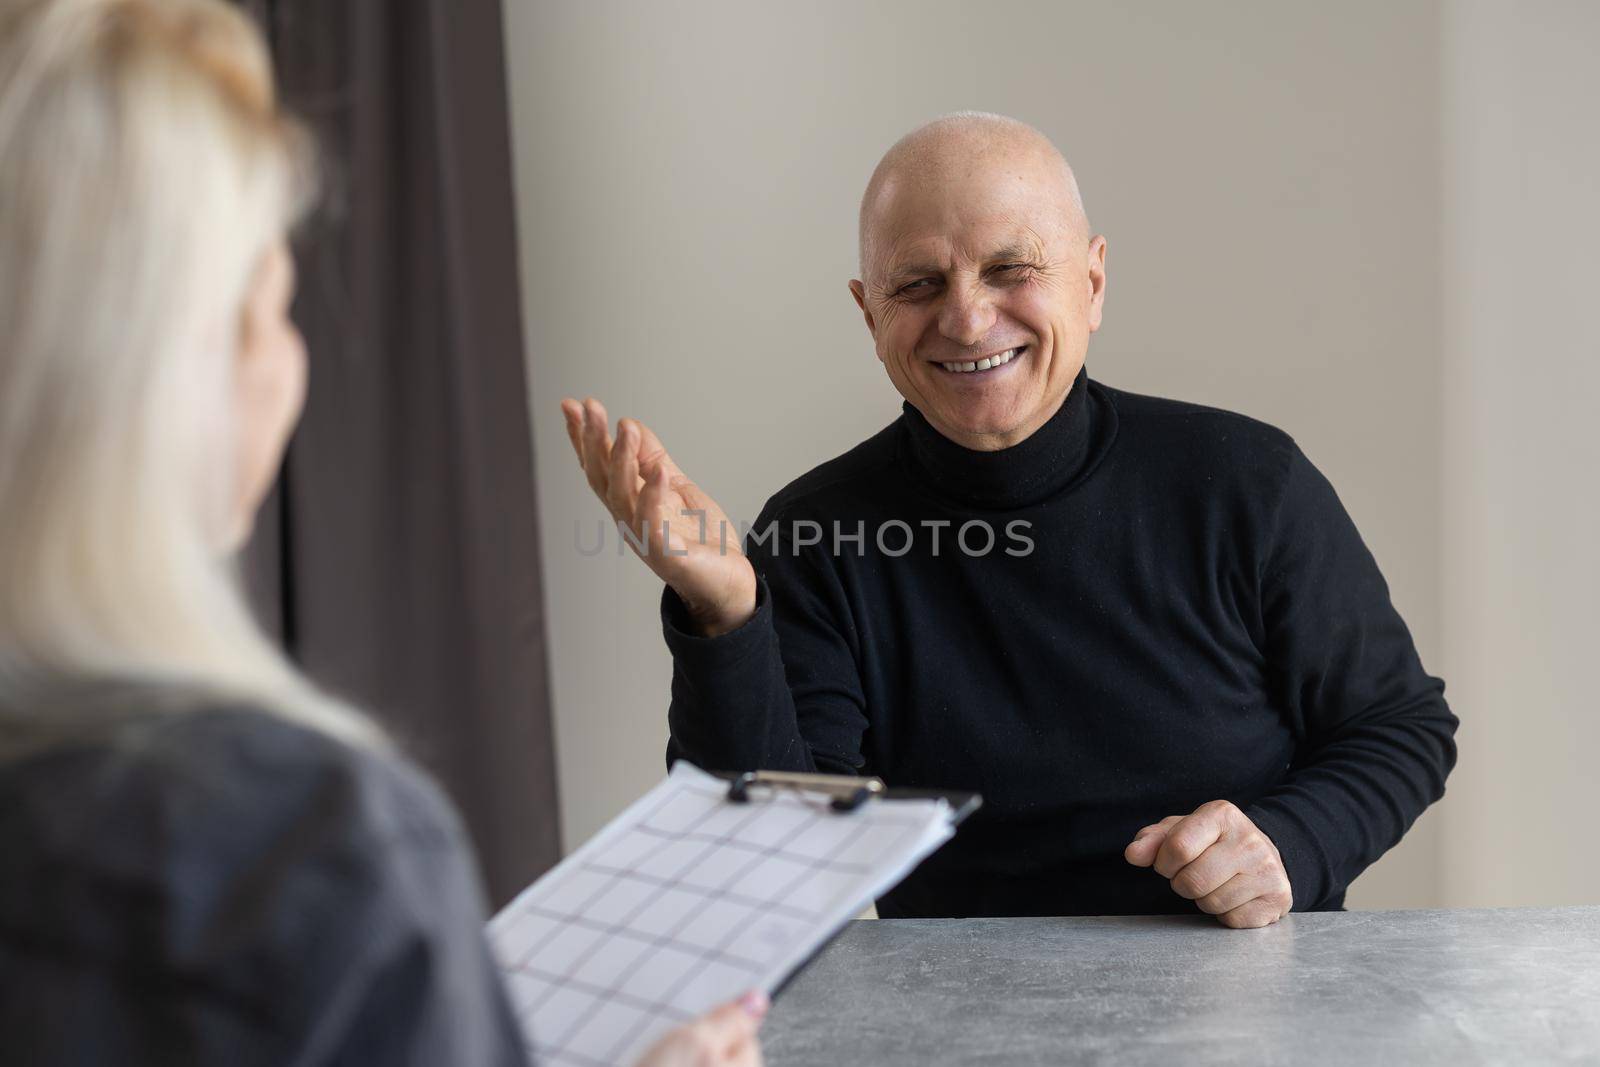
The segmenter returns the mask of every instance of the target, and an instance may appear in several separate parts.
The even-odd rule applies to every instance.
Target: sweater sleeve
[[[1276,843],[1290,879],[1296,911],[1335,903],[1353,879],[1400,840],[1424,809],[1442,796],[1446,777],[1455,764],[1457,720],[1443,700],[1444,683],[1424,671],[1409,631],[1393,605],[1380,570],[1327,479],[1291,443],[1288,470],[1261,576],[1262,625],[1270,684],[1296,738],[1296,756],[1284,783],[1245,808],[1246,814]]]
[[[794,530],[805,523],[768,505],[746,540],[745,550],[759,576],[756,614],[739,629],[712,639],[695,634],[681,600],[669,587],[664,591],[661,609],[665,639],[673,658],[667,763],[682,757],[708,770],[729,771],[764,769],[862,774],[866,764],[861,744],[868,724],[857,658],[857,638],[846,596],[837,574],[814,547],[795,544]]]

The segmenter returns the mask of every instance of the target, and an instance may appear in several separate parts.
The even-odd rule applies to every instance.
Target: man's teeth
[[[975,362],[945,362],[940,365],[948,371],[955,373],[961,373],[986,370],[1003,365],[1008,362],[1020,353],[1021,348],[1017,347],[1006,351],[996,356],[982,359]]]

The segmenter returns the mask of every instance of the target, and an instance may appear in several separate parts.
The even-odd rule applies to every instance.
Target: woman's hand
[[[752,991],[739,1000],[723,1005],[698,1019],[667,1034],[638,1061],[638,1067],[761,1067],[762,1059],[757,1031],[770,1003],[764,993]]]
[[[570,440],[592,489],[614,519],[628,531],[627,541],[653,572],[676,591],[701,633],[712,637],[738,628],[755,613],[756,574],[740,548],[739,534],[720,507],[675,465],[654,433],[636,419],[619,420],[615,442],[610,435],[608,417],[600,401],[590,398],[581,404],[568,397],[561,404]]]

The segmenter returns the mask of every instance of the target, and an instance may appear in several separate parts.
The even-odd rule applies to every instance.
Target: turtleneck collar
[[[1117,420],[1114,406],[1098,387],[1089,383],[1086,366],[1080,370],[1059,410],[1032,435],[1010,448],[988,452],[971,450],[946,438],[909,402],[903,403],[903,457],[915,476],[937,495],[967,507],[1007,509],[1030,506],[1071,487],[1088,476],[1114,440]]]

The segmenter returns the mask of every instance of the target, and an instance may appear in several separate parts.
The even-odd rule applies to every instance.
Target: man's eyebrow
[[[931,275],[941,275],[945,269],[942,265],[930,263],[923,264],[913,264],[891,268],[884,276],[887,281],[894,282]]]
[[[934,263],[915,263],[893,268],[886,272],[884,278],[888,283],[892,284],[932,275],[942,275],[946,269],[943,265]],[[996,249],[984,257],[985,262],[1010,261],[1032,261],[1040,255],[1037,247],[1025,241],[1016,241]]]
[[[999,248],[985,258],[990,261],[1011,260],[1034,260],[1038,255],[1038,250],[1031,244],[1019,241]]]

